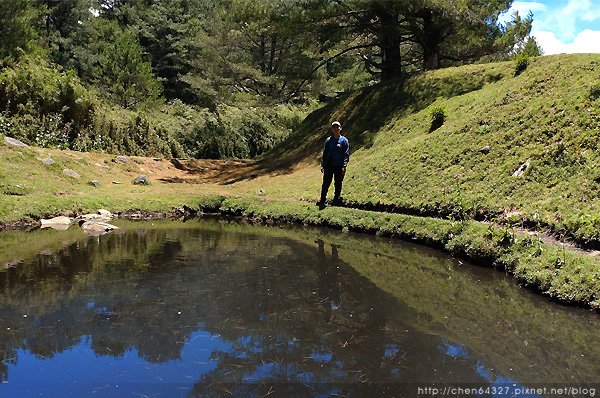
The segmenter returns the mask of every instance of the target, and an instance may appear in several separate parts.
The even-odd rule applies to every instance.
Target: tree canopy
[[[476,0],[417,0],[413,1],[359,0],[273,0],[256,2],[251,0],[37,0],[33,3],[22,0],[1,0],[0,16],[1,58],[15,56],[17,48],[25,49],[36,36],[52,61],[66,69],[75,70],[88,84],[101,84],[111,96],[119,84],[129,86],[116,91],[118,95],[135,95],[155,97],[161,91],[167,100],[179,99],[183,102],[211,108],[224,101],[254,98],[275,102],[312,98],[342,89],[340,75],[362,71],[362,81],[392,79],[410,73],[487,59],[503,59],[520,50],[539,54],[539,48],[529,34],[533,17],[516,15],[506,24],[499,24],[499,17],[509,9],[513,0],[480,1]],[[118,101],[132,106],[131,98]],[[115,62],[123,69],[119,78]],[[114,79],[115,83],[107,84],[107,79]],[[126,79],[122,73],[133,74]]]

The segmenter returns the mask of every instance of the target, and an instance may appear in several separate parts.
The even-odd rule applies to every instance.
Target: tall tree
[[[310,72],[317,64],[318,50],[314,33],[303,24],[303,8],[301,3],[296,3],[285,0],[275,0],[268,2],[257,2],[249,0],[232,0],[229,8],[222,15],[224,23],[223,28],[218,34],[222,66],[227,75],[230,88],[235,91],[276,99],[283,99],[290,96],[301,80],[310,74],[309,82],[319,78]],[[296,90],[292,96],[300,96],[300,90]]]
[[[212,102],[202,90],[198,90],[190,83],[191,79],[188,75],[192,74],[196,76],[205,74],[203,70],[197,70],[200,66],[197,61],[208,56],[209,51],[206,30],[208,25],[218,25],[220,21],[216,20],[215,9],[221,5],[218,1],[200,0],[153,0],[149,6],[139,7],[139,11],[133,19],[143,48],[151,57],[153,69],[157,77],[162,81],[165,88],[164,93],[168,99],[178,98],[185,102],[200,103],[207,105]]]
[[[17,54],[19,49],[26,50],[30,47],[36,35],[33,27],[33,23],[36,11],[27,0],[0,0],[0,68],[4,62],[14,58]]]
[[[161,92],[161,87],[154,77],[150,62],[144,60],[141,47],[133,32],[127,30],[118,34],[113,44],[105,48],[99,71],[100,84],[104,87],[121,106],[132,109],[144,104],[149,104],[157,100]]]
[[[89,43],[82,41],[85,37],[83,31],[90,25],[90,21],[93,17],[91,10],[94,3],[90,0],[36,0],[40,11],[40,32],[45,45],[49,49],[49,53],[51,60],[67,69],[72,69],[81,72],[81,61],[78,57],[78,52]]]
[[[440,68],[445,60],[455,64],[471,62],[484,56],[509,54],[516,46],[521,45],[531,30],[532,15],[522,19],[518,14],[513,15],[513,19],[505,25],[498,24],[498,17],[510,8],[513,0],[499,0],[483,2],[476,0],[469,0],[465,1],[453,0],[442,1],[436,0],[422,0],[412,2],[406,13],[408,26],[410,33],[410,40],[419,47],[422,58],[422,69],[427,70]]]

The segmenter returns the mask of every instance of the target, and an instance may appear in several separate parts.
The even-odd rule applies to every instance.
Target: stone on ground
[[[4,140],[4,142],[6,145],[18,147],[28,147],[28,145],[17,139],[16,139],[9,137],[5,137]]]
[[[76,179],[80,179],[81,176],[75,171],[70,169],[64,169],[63,172],[66,175]]]

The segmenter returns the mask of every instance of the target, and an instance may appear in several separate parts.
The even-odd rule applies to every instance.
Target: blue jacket
[[[348,140],[344,136],[340,136],[338,140],[332,135],[326,139],[321,164],[322,167],[345,167],[349,161],[350,152]]]

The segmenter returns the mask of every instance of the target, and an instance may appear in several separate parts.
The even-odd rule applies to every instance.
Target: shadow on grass
[[[267,174],[280,175],[292,173],[298,164],[309,162],[317,164],[324,141],[330,133],[330,123],[338,119],[344,127],[343,134],[348,138],[352,151],[372,146],[375,138],[392,119],[416,113],[426,108],[439,98],[450,98],[481,89],[486,83],[498,81],[504,76],[493,70],[488,71],[482,69],[472,73],[459,73],[437,78],[428,74],[420,74],[411,77],[378,84],[344,95],[308,115],[297,130],[267,153],[254,161],[243,163],[221,164],[219,172],[212,173],[210,181],[222,184],[230,184]],[[193,168],[188,167],[187,172],[194,173]]]

